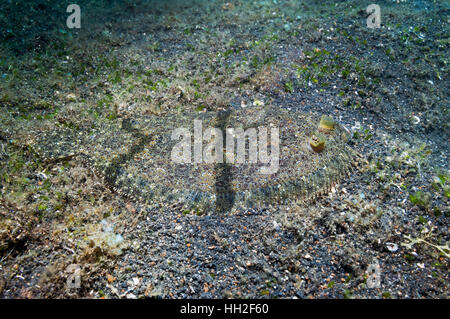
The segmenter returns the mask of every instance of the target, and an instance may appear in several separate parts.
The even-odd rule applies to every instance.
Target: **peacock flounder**
[[[321,134],[325,140],[324,146],[319,153],[311,147],[311,137],[319,132],[320,115],[271,107],[256,107],[220,112],[182,112],[161,116],[148,116],[136,118],[119,118],[115,120],[99,120],[93,128],[88,129],[32,123],[28,128],[10,129],[8,133],[13,140],[26,144],[47,164],[64,159],[75,159],[82,160],[101,177],[110,188],[120,194],[140,202],[181,203],[185,208],[206,212],[227,212],[239,209],[249,209],[272,203],[282,203],[291,199],[308,200],[329,191],[333,184],[348,173],[356,156],[349,144],[347,131],[336,123],[334,129]],[[267,134],[267,143],[252,144],[250,140],[245,140],[245,160],[238,163],[227,158],[231,149],[226,149],[227,141],[232,135],[225,134],[230,128],[242,132],[259,134],[265,127]],[[208,140],[204,134],[209,127],[222,132],[219,154],[221,160],[209,162],[195,160],[195,148],[200,146],[202,156],[207,153]],[[184,138],[189,139],[187,154],[192,156],[189,161],[182,162],[173,160],[173,150],[180,143],[180,139],[174,138],[174,131],[180,128],[191,134]],[[250,160],[254,152],[266,151],[266,155],[273,154],[278,149],[277,167],[270,175],[261,172],[269,165],[265,162]],[[201,123],[202,128],[200,144],[195,134],[194,123]],[[277,129],[278,133],[277,141],[273,137]],[[218,149],[214,149],[211,155],[217,155]]]

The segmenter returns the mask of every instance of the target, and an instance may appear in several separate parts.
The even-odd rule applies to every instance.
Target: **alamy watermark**
[[[367,19],[367,27],[372,29],[376,28],[380,28],[381,24],[381,10],[379,5],[375,4],[370,4],[366,9],[366,13],[370,14]]]
[[[218,128],[208,127],[203,131],[202,120],[194,120],[193,148],[192,145],[192,135],[188,128],[178,128],[172,131],[171,140],[179,140],[172,150],[171,154],[171,158],[173,162],[181,164],[196,163],[204,163],[209,164],[216,163],[245,164],[246,156],[246,146],[248,143],[248,164],[255,164],[259,162],[268,165],[260,167],[259,172],[262,174],[273,174],[277,172],[279,168],[279,127],[270,127],[270,143],[268,143],[268,133],[269,129],[267,127],[249,128],[245,130],[242,128],[226,128],[225,137],[225,147],[226,149],[224,157],[224,141],[222,131]],[[204,142],[208,143],[204,146]]]
[[[66,23],[67,27],[71,29],[76,28],[81,28],[81,9],[79,5],[75,4],[71,4],[67,7],[66,12],[69,13],[73,13],[67,17]]]
[[[377,261],[374,263],[369,265],[366,272],[368,276],[366,282],[368,288],[380,288],[381,286],[381,269]]]
[[[68,290],[69,289],[77,289],[81,287],[81,269],[79,265],[75,264],[71,264],[66,268],[66,272],[69,273],[69,277],[68,275],[66,282]]]

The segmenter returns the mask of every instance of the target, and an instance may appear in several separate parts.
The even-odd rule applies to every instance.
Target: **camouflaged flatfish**
[[[312,150],[309,143],[310,137],[317,131],[320,115],[274,108],[246,108],[232,111],[179,113],[168,115],[98,121],[95,128],[89,131],[63,127],[32,125],[24,132],[10,134],[30,146],[43,161],[49,163],[63,159],[69,160],[75,158],[82,160],[101,177],[111,189],[134,200],[143,202],[180,203],[188,209],[225,212],[240,208],[249,209],[272,203],[280,203],[294,199],[307,200],[329,191],[332,186],[348,173],[357,156],[348,143],[348,133],[340,125],[325,135],[326,143],[324,150],[318,153]],[[259,161],[250,163],[250,145],[247,141],[244,163],[229,163],[225,157],[222,163],[176,163],[171,155],[179,140],[172,138],[173,131],[177,128],[186,128],[193,135],[195,120],[201,121],[203,130],[209,127],[217,128],[223,131],[223,146],[227,145],[225,129],[279,128],[279,151],[278,170],[272,174],[261,174],[261,167],[269,165]],[[268,145],[269,154],[272,146]],[[271,144],[270,135],[267,140]]]

